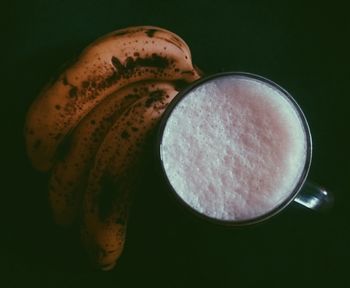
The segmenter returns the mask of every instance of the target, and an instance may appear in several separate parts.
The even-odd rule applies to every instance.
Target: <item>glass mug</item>
[[[240,226],[262,222],[279,213],[294,201],[310,209],[321,211],[327,210],[332,206],[333,196],[324,189],[306,180],[310,168],[312,156],[312,139],[308,123],[300,107],[287,91],[272,81],[255,74],[240,72],[226,72],[205,77],[193,83],[177,95],[165,112],[161,120],[157,136],[156,154],[165,183],[180,204],[199,217],[214,223],[231,226]]]

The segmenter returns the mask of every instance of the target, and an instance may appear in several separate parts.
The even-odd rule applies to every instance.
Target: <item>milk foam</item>
[[[179,196],[189,205],[199,212],[213,218],[225,220],[246,220],[260,216],[270,211],[283,202],[293,191],[303,171],[306,159],[306,136],[301,119],[288,98],[280,91],[266,83],[242,76],[228,76],[205,83],[191,91],[176,107],[169,118],[164,131],[161,147],[161,156],[168,179]]]

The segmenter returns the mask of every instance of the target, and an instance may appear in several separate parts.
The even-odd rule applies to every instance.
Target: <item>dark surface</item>
[[[4,99],[4,122],[7,134],[3,135],[5,169],[4,174],[10,185],[4,185],[2,209],[4,213],[1,238],[4,242],[0,286],[5,287],[249,287],[350,287],[349,222],[349,125],[348,52],[346,41],[349,36],[346,8],[336,3],[298,4],[294,1],[224,1],[177,1],[61,1],[15,1],[1,12],[6,14],[2,25],[5,30],[2,41],[5,51]],[[233,230],[214,227],[194,220],[180,210],[162,190],[150,182],[136,198],[124,253],[116,270],[106,273],[89,270],[75,237],[55,227],[52,222],[47,204],[47,178],[31,168],[24,152],[22,132],[25,112],[43,85],[60,66],[94,39],[110,31],[128,26],[146,24],[158,25],[170,29],[184,38],[191,48],[194,62],[208,74],[232,70],[256,73],[275,81],[291,93],[303,109],[309,121],[314,141],[314,152],[310,178],[321,183],[335,194],[336,202],[334,209],[326,215],[319,215],[298,207],[290,207],[281,215],[261,225]]]

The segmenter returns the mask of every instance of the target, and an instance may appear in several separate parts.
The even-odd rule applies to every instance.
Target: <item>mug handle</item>
[[[294,199],[294,203],[295,202],[307,208],[320,212],[327,212],[333,207],[334,203],[334,198],[333,194],[317,184],[309,181],[306,181],[303,186],[301,190],[298,194]]]

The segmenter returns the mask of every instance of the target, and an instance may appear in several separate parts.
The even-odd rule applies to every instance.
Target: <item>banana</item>
[[[153,93],[157,93],[161,87],[169,85],[158,81],[142,81],[137,82],[118,90],[107,97],[92,110],[81,121],[68,137],[65,141],[67,147],[65,153],[61,153],[62,158],[57,160],[54,164],[49,182],[49,195],[53,216],[56,223],[62,226],[68,226],[75,223],[80,210],[82,192],[84,188],[86,178],[94,156],[106,133],[112,124],[126,108],[139,99]]]
[[[97,213],[99,214],[89,218],[88,223],[82,222],[81,229],[82,242],[90,259],[93,266],[98,269],[105,271],[113,269],[117,262],[123,251],[126,238],[127,226],[132,193],[134,189],[133,181],[136,181],[129,175],[123,175],[117,182],[106,176],[103,177],[98,211],[90,211],[87,213]]]
[[[74,63],[64,71],[50,84],[46,86],[31,106],[27,114],[24,132],[25,133],[27,154],[34,167],[42,171],[47,171],[51,169],[57,154],[57,150],[65,136],[78,124],[85,115],[107,96],[117,90],[134,82],[153,79],[168,80],[182,80],[190,82],[200,77],[197,71],[192,65],[190,51],[187,45],[179,36],[162,28],[150,26],[139,26],[115,31],[97,40],[86,48]]]
[[[137,175],[137,171],[143,151],[148,139],[166,107],[178,92],[173,84],[160,83],[158,90],[152,92],[146,97],[142,98],[134,103],[123,113],[109,130],[98,150],[93,166],[90,172],[83,203],[82,240],[94,263],[103,270],[109,270],[113,268],[122,252],[125,239],[126,227],[130,197]]]

